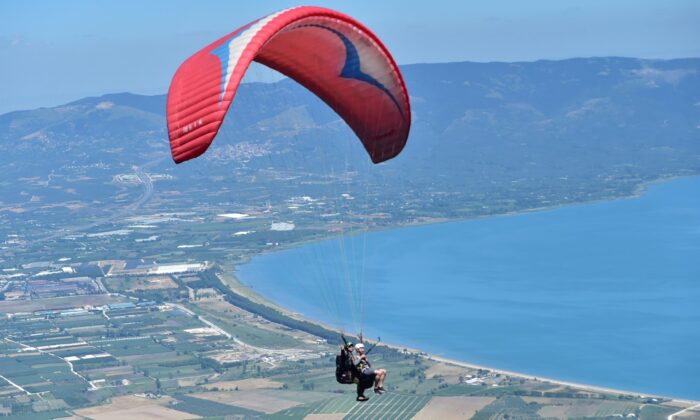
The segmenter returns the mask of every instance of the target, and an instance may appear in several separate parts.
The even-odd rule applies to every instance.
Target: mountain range
[[[652,60],[610,57],[512,63],[457,63],[404,65],[401,69],[411,97],[413,124],[408,143],[401,156],[374,169],[350,129],[323,102],[288,78],[271,84],[253,83],[242,84],[219,135],[203,158],[175,166],[169,156],[165,115],[166,95],[147,96],[125,93],[86,98],[57,107],[12,112],[0,115],[0,163],[4,171],[0,183],[0,209],[22,209],[12,214],[47,210],[65,202],[126,204],[138,194],[115,181],[115,175],[133,173],[136,166],[171,177],[170,189],[207,188],[203,178],[234,184],[254,179],[262,183],[268,171],[277,172],[266,188],[273,191],[285,172],[328,176],[352,173],[353,185],[400,192],[404,200],[424,198],[427,191],[436,208],[444,207],[448,217],[472,203],[509,203],[506,209],[529,208],[632,194],[642,183],[661,178],[700,173],[700,59]]]

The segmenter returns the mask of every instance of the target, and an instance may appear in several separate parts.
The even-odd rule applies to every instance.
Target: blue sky
[[[260,1],[223,0],[180,1],[132,0],[110,1],[65,0],[61,1],[1,0],[0,6],[0,112],[60,104],[86,96],[125,91],[147,94],[165,93],[171,77],[180,62],[209,42],[258,17],[300,3],[280,0]],[[650,58],[700,57],[700,0],[536,0],[440,1],[353,0],[349,1],[316,1],[316,5],[333,8],[348,13],[367,25],[383,39],[399,63],[466,61],[525,61],[611,55]],[[269,75],[257,70],[257,77],[264,79]]]

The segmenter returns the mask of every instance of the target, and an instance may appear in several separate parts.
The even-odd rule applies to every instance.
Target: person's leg
[[[362,374],[366,381],[366,387],[368,388],[373,387],[376,389],[378,385],[377,384],[378,376],[377,378],[377,373],[374,369],[368,368],[367,368],[363,370]]]
[[[384,387],[384,383],[386,376],[387,373],[385,369],[380,369],[377,371],[378,381],[377,379],[378,385],[376,385],[380,388],[382,388]]]
[[[364,394],[364,390],[366,389],[365,382],[364,382],[361,377],[357,383],[357,401],[365,401],[368,399]]]

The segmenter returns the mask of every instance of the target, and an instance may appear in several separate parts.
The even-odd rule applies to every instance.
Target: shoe
[[[369,398],[363,395],[362,396],[358,396],[356,399],[356,401],[363,402],[369,400]]]
[[[375,393],[380,395],[386,392],[383,387],[375,387],[374,390]]]

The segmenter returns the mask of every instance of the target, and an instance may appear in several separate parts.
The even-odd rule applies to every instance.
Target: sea
[[[355,234],[262,255],[237,268],[236,277],[264,297],[306,317],[352,332],[362,329],[365,336],[465,362],[537,376],[649,394],[700,400],[700,177],[689,177],[651,185],[637,197],[561,207],[540,211]]]

